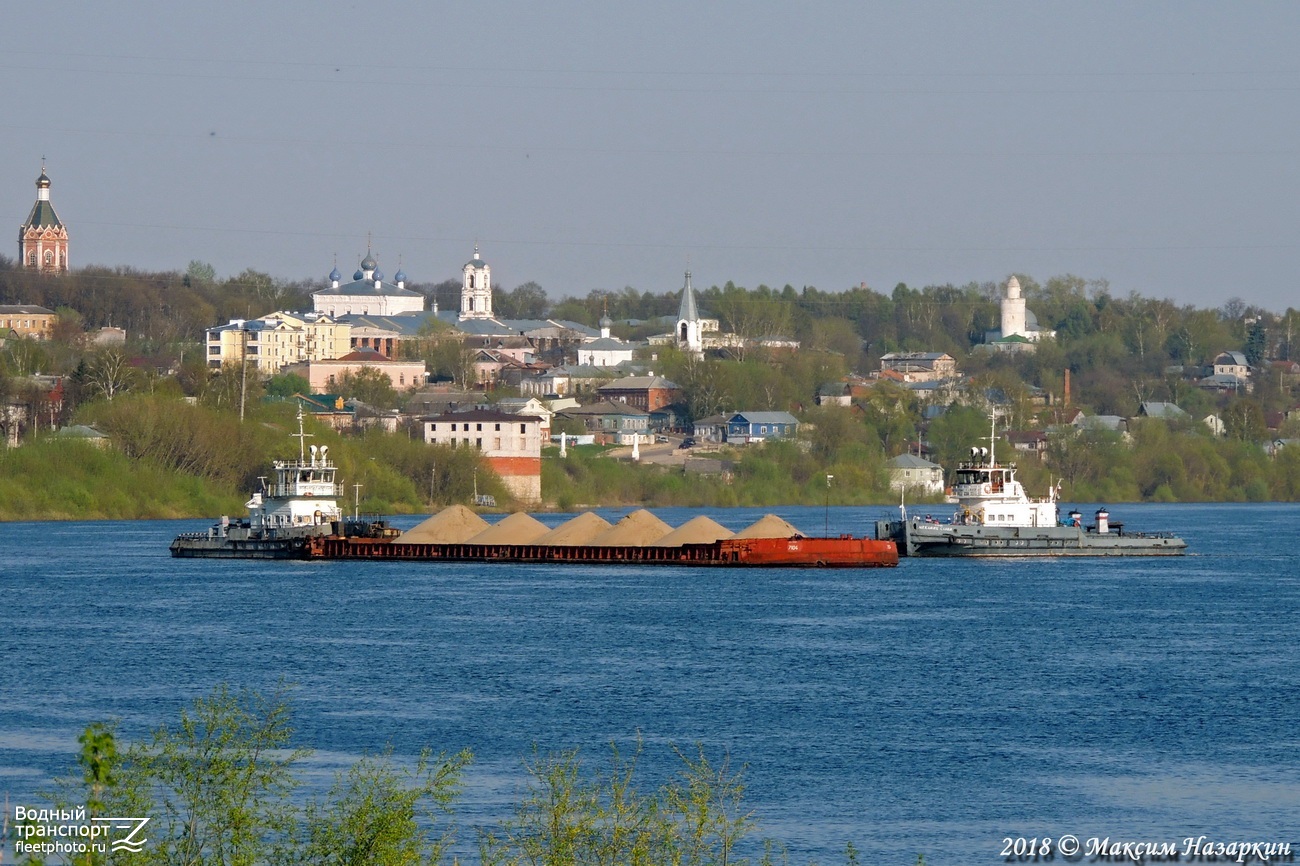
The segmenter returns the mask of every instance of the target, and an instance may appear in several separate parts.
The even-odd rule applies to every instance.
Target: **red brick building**
[[[601,386],[598,390],[600,399],[612,402],[620,402],[650,412],[679,401],[683,396],[681,387],[661,376],[650,375],[626,377]]]

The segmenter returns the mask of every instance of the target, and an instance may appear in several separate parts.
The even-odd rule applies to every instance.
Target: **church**
[[[1041,340],[1055,338],[1055,331],[1041,328],[1034,313],[1026,308],[1026,300],[1021,293],[1021,285],[1013,274],[1006,284],[1004,296],[1001,301],[1001,329],[986,332],[985,343],[991,347],[1003,351],[1032,351],[1033,345]]]
[[[524,338],[536,353],[571,353],[580,345],[598,339],[597,331],[576,322],[553,320],[520,320],[498,318],[494,312],[491,267],[483,258],[476,243],[472,257],[463,267],[459,309],[453,310],[425,309],[425,296],[406,287],[406,274],[400,271],[394,276],[395,283],[386,282],[370,250],[351,282],[343,283],[336,266],[329,276],[330,286],[312,294],[315,313],[326,315],[352,327],[354,347],[373,347],[392,353],[399,341],[413,338],[428,330],[428,322],[433,318],[465,336],[467,347],[490,348],[505,342]]]
[[[19,235],[19,261],[22,267],[52,274],[66,273],[68,269],[68,231],[57,215],[50,200],[51,182],[45,171],[43,159],[41,172],[36,181],[37,199],[26,221],[21,225]]]

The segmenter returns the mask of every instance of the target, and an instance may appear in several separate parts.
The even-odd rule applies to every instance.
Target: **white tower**
[[[1021,295],[1021,288],[1017,278],[1013,275],[1008,281],[1006,287],[1006,295],[1001,304],[1001,337],[1005,338],[1015,334],[1026,336],[1026,301]]]
[[[466,263],[463,270],[463,281],[459,319],[484,319],[493,317],[490,275],[490,268],[481,258],[476,243],[472,260]]]
[[[685,283],[682,294],[675,334],[678,347],[696,354],[701,354],[703,350],[701,323],[691,279],[691,272],[687,270],[685,276]]]

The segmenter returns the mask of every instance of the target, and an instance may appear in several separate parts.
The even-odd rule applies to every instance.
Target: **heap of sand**
[[[807,536],[789,523],[773,514],[769,514],[732,536],[737,539],[766,538],[789,538],[796,537],[803,538]]]
[[[549,531],[548,527],[527,513],[514,512],[469,540],[473,544],[529,544]]]
[[[653,542],[653,546],[675,547],[687,544],[707,544],[722,539],[731,538],[733,533],[710,518],[704,515],[699,515],[661,538]]]
[[[672,527],[645,509],[641,509],[627,515],[616,524],[588,542],[594,546],[644,546],[649,545],[673,531]]]
[[[608,529],[610,524],[594,512],[584,512],[530,542],[531,544],[546,545],[582,545],[589,544],[591,539]]]
[[[466,506],[458,504],[448,507],[398,536],[397,542],[443,544],[464,542],[487,529],[489,524]]]

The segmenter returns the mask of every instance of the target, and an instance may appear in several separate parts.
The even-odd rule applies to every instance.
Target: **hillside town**
[[[1296,312],[1270,313],[1233,298],[1218,310],[1197,310],[1142,297],[1112,298],[1103,282],[1063,276],[1041,285],[1014,273],[1001,282],[913,289],[901,284],[888,296],[861,286],[841,292],[725,286],[698,290],[688,269],[680,287],[661,292],[602,292],[554,301],[532,283],[507,292],[494,285],[490,261],[476,244],[454,282],[415,284],[400,266],[389,277],[371,240],[350,277],[335,264],[323,280],[293,286],[250,271],[223,283],[198,260],[181,276],[70,268],[71,235],[54,208],[51,180],[43,164],[14,260],[0,259],[0,336],[3,352],[0,433],[10,449],[44,435],[75,437],[111,446],[111,434],[78,421],[78,407],[174,380],[189,403],[217,402],[242,412],[251,396],[292,400],[336,432],[403,432],[430,445],[475,450],[516,502],[543,504],[542,454],[600,445],[608,457],[724,479],[752,446],[781,441],[828,454],[841,445],[862,444],[883,459],[889,485],[917,496],[940,496],[964,442],[937,441],[960,409],[966,416],[957,438],[979,434],[973,419],[996,416],[1006,450],[1071,482],[1084,471],[1077,451],[1130,444],[1137,429],[1156,422],[1215,441],[1240,441],[1268,460],[1300,445],[1300,364],[1291,359]],[[1170,470],[1163,486],[1140,485],[1142,497],[1178,497],[1177,472]],[[155,311],[133,298],[146,282],[157,300]],[[246,315],[215,318],[229,300]],[[1269,495],[1256,485],[1246,498]]]

